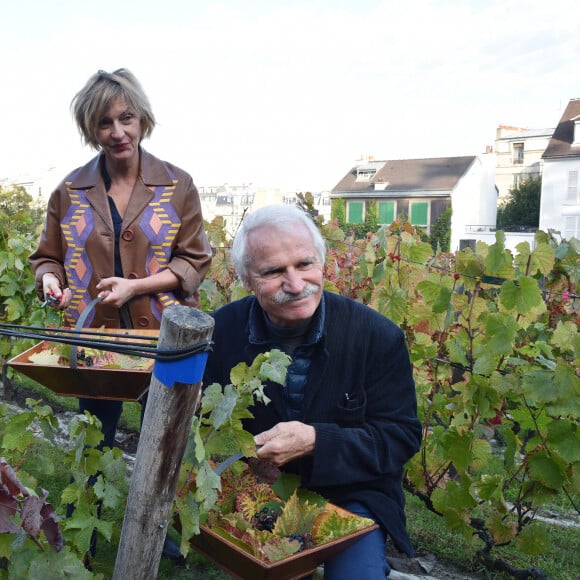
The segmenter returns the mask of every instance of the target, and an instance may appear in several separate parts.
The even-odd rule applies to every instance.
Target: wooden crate
[[[212,561],[222,569],[237,578],[245,580],[286,580],[297,579],[312,573],[324,562],[350,546],[362,537],[379,528],[378,524],[372,524],[367,527],[340,538],[310,549],[297,553],[273,563],[265,563],[240,547],[224,538],[207,526],[200,526],[200,534],[192,537],[190,543],[196,550]],[[355,515],[333,504],[327,504],[327,508],[334,510],[343,515]]]
[[[154,360],[149,358],[150,363],[146,369],[117,369],[81,366],[75,369],[61,365],[40,365],[30,361],[30,356],[45,349],[51,344],[44,340],[9,360],[6,364],[51,390],[58,395],[70,397],[82,397],[100,399],[128,401],[137,401],[146,393],[149,387]],[[134,336],[157,338],[158,330],[139,330],[131,329],[126,331],[128,335],[127,340],[135,340]],[[106,329],[99,331],[105,333],[120,334],[125,331],[118,329]]]

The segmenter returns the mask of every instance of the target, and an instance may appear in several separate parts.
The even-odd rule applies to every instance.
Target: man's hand
[[[297,421],[279,423],[269,430],[259,434],[254,437],[256,444],[261,446],[257,453],[258,457],[262,459],[266,459],[272,462],[277,466],[281,466],[291,461],[300,457],[312,454],[315,446],[316,434],[314,427]]]

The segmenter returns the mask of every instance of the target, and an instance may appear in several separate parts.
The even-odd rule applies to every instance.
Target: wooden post
[[[175,494],[179,472],[198,399],[202,385],[201,381],[191,384],[176,382],[172,388],[163,384],[153,374],[150,386],[125,513],[119,547],[112,580],[143,580],[156,578]],[[214,326],[213,318],[196,309],[175,304],[164,309],[158,347],[162,351],[182,348],[211,340]]]

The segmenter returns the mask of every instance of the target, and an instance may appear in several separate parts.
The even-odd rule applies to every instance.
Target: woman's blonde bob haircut
[[[97,137],[100,121],[105,117],[114,100],[119,97],[123,98],[140,120],[141,126],[142,139],[150,136],[156,123],[149,101],[136,77],[127,69],[121,68],[110,73],[100,70],[89,79],[85,85],[74,97],[71,103],[71,110],[84,143],[99,151],[100,147]]]

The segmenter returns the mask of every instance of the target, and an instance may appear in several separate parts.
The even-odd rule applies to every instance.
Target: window
[[[513,164],[523,164],[524,162],[524,144],[522,143],[514,143],[513,146]]]
[[[512,190],[515,189],[519,188],[522,183],[524,180],[524,174],[520,173],[518,173],[513,175],[513,185]]]
[[[347,207],[347,222],[353,224],[358,224],[364,222],[364,202],[348,202]]]
[[[572,238],[580,239],[580,216],[564,216],[565,221],[565,225],[564,238],[568,240]]]
[[[568,176],[567,203],[578,203],[578,170],[570,170]]]
[[[394,221],[395,217],[395,201],[389,201],[387,202],[378,202],[378,223],[382,225],[383,224],[390,224]]]
[[[474,239],[461,239],[459,245],[459,251],[469,248],[473,250],[475,253],[476,247],[476,240]]]
[[[575,146],[580,145],[580,120],[576,119],[574,121],[574,136],[572,145]]]
[[[376,170],[375,169],[365,168],[360,168],[357,170],[356,181],[357,182],[369,182],[374,176],[376,172]]]
[[[429,210],[429,202],[411,202],[410,207],[410,221],[412,225],[427,227],[429,224],[428,218]]]

